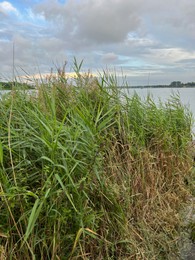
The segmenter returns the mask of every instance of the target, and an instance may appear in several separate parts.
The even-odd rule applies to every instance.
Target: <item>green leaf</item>
[[[76,212],[78,213],[78,211],[75,206],[73,200],[72,201],[71,197],[63,183],[59,175],[57,174],[55,174],[55,177],[61,186],[65,193],[68,199]]]
[[[0,164],[3,165],[3,146],[0,140]]]

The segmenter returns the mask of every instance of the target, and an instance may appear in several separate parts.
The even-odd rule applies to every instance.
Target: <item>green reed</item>
[[[0,255],[2,259],[46,259],[176,259],[181,221],[178,213],[190,193],[185,181],[191,175],[192,160],[188,154],[187,148],[191,137],[192,116],[188,110],[182,106],[178,96],[173,97],[165,104],[156,105],[150,96],[143,102],[138,95],[129,96],[121,93],[117,87],[117,82],[115,77],[104,72],[100,79],[80,74],[81,64],[74,63],[77,76],[71,83],[60,70],[58,77],[54,77],[36,86],[37,92],[31,95],[13,89],[10,95],[2,98],[0,108],[1,121],[0,126],[0,194],[1,198],[0,209]]]

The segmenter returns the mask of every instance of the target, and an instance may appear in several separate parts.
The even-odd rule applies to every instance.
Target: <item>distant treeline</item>
[[[182,88],[182,87],[186,88],[191,87],[195,87],[195,82],[191,82],[183,83],[180,81],[174,81],[167,85],[166,84],[160,85],[146,85],[128,86],[118,86],[121,88]],[[14,89],[34,89],[34,86],[26,83],[14,82],[0,82],[0,90],[11,90],[14,86]]]
[[[170,83],[171,84],[167,86],[169,87],[195,87],[195,82],[191,82],[183,83],[180,81],[174,81]]]
[[[31,89],[35,88],[33,86],[26,83],[14,82],[0,82],[0,90],[11,90],[12,88],[17,89]]]
[[[163,84],[165,85],[147,85],[133,86],[129,86],[130,89],[130,87],[137,88],[180,88],[185,87],[183,88],[195,87],[195,82],[191,82],[183,83],[180,81],[175,81],[171,82],[169,85]],[[127,87],[122,87],[125,88]]]

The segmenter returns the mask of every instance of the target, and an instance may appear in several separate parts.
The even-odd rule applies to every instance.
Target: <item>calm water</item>
[[[186,105],[190,110],[193,114],[195,119],[195,88],[173,88],[175,89],[169,88],[142,88],[144,89],[138,88],[129,88],[127,89],[123,89],[123,91],[129,95],[133,95],[134,93],[135,92],[144,99],[146,98],[149,93],[153,98],[156,103],[157,101],[158,103],[159,99],[163,102],[167,101],[172,96],[178,94],[183,105]],[[4,93],[9,92],[7,91],[0,91],[0,98],[3,92]],[[193,131],[195,134],[195,123],[194,125]]]

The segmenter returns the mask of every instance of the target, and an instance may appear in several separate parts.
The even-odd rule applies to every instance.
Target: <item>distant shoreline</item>
[[[148,85],[128,85],[118,86],[118,88],[125,89],[137,89],[154,88],[177,88],[175,89],[182,88],[195,88],[195,82],[181,83],[183,82],[177,81],[173,81],[171,84],[167,85],[162,84],[156,85]],[[24,89],[26,90],[35,89],[35,86],[26,83],[14,82],[0,82],[0,91],[7,90],[12,90],[13,88],[17,90]]]
[[[162,85],[151,85],[147,86],[146,85],[142,86],[120,86],[118,87],[123,89],[124,88],[130,89],[139,88],[137,89],[144,88],[176,88],[174,89],[182,88],[180,89],[187,88],[195,88],[195,84],[194,86],[178,86]]]
[[[119,89],[152,89],[163,88],[178,89],[191,88],[195,88],[195,86],[186,86],[180,87],[182,86],[177,87],[173,87],[168,85],[157,85],[159,86],[154,85],[152,86],[118,86]],[[14,87],[15,90],[31,90],[36,88],[32,87],[28,86],[29,87]],[[5,91],[10,90],[11,92],[12,88],[13,87],[5,88],[0,86],[0,91]]]
[[[35,88],[31,85],[25,83],[15,82],[0,82],[0,91],[8,90],[12,90],[13,88],[17,90],[21,90],[19,89],[24,90],[24,89],[27,90],[33,89]]]

